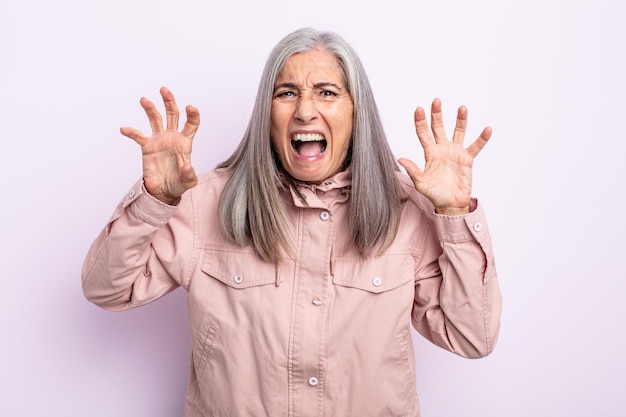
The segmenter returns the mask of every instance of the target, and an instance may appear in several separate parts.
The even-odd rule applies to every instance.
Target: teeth
[[[307,142],[316,141],[321,141],[326,139],[322,136],[322,135],[314,133],[312,134],[308,134],[298,133],[298,134],[293,135],[292,140],[297,141]]]

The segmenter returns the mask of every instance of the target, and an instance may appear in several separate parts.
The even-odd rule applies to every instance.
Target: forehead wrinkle
[[[315,88],[330,86],[341,87],[333,80],[334,76],[329,77],[327,74],[320,74],[316,72],[309,72],[305,75],[287,74],[280,74],[276,81],[277,81],[276,86],[294,87],[296,88],[309,85]],[[341,74],[338,81],[343,81]]]
[[[274,90],[281,88],[296,88],[296,84],[292,82],[284,82],[280,83],[277,83],[274,88]]]
[[[315,84],[314,83],[314,88],[318,88],[331,87],[338,88],[336,89],[342,90],[343,88],[342,86],[332,82],[320,82]]]
[[[344,89],[342,86],[332,82],[318,82],[313,85],[314,90],[315,89],[319,89],[327,87],[333,87],[341,91]],[[283,82],[275,85],[274,90],[275,92],[277,89],[284,88],[298,89],[301,88],[297,86],[296,83],[292,82]]]
[[[296,54],[289,58],[279,73],[275,82],[274,90],[281,88],[295,89],[301,91],[312,89],[320,89],[326,87],[332,87],[337,89],[342,92],[347,89],[345,77],[341,67],[334,56],[326,56],[330,53],[323,51],[310,51]]]

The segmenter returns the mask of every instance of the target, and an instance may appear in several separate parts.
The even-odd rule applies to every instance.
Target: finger
[[[140,98],[140,103],[148,117],[151,129],[153,133],[158,133],[163,131],[162,119],[161,115],[158,111],[153,103],[148,99],[144,97]]]
[[[120,128],[120,133],[125,136],[133,140],[141,146],[143,146],[148,141],[146,137],[138,130],[133,128],[127,127],[124,127]]]
[[[492,127],[486,127],[481,133],[480,135],[467,149],[468,154],[473,158],[477,156],[486,144],[490,138],[492,134]]]
[[[197,132],[200,122],[200,114],[198,109],[194,106],[188,105],[186,108],[186,113],[187,119],[183,128],[182,133],[185,136],[193,138]]]
[[[442,108],[440,99],[435,98],[431,106],[431,127],[434,137],[436,143],[444,142],[448,140],[447,139],[445,132],[442,113]]]
[[[416,183],[418,179],[422,174],[422,171],[417,164],[416,165],[413,161],[406,158],[398,158],[398,163],[406,170],[408,175],[410,176],[414,183]]]
[[[455,129],[452,140],[455,143],[462,144],[464,140],[467,124],[467,119],[468,111],[466,106],[461,106],[458,110],[456,122]]]
[[[177,131],[179,122],[179,110],[176,103],[174,96],[168,88],[162,87],[160,91],[164,104],[166,112],[166,116],[167,130],[173,130]]]
[[[414,118],[416,133],[421,144],[425,148],[433,144],[433,138],[426,119],[426,115],[424,109],[420,107],[417,107],[414,113]]]

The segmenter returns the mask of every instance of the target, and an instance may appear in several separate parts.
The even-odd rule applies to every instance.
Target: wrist
[[[175,198],[170,196],[166,196],[162,194],[158,193],[150,193],[148,190],[148,194],[149,194],[155,199],[162,203],[170,206],[174,206],[177,205],[180,200],[180,196]]]
[[[435,209],[435,213],[445,215],[452,216],[468,214],[470,212],[470,208],[471,207],[468,206],[464,207],[436,207]]]
[[[180,197],[175,198],[167,197],[159,197],[155,196],[156,199],[167,205],[174,206],[178,204],[180,200]]]
[[[177,205],[180,200],[180,196],[176,197],[173,197],[165,194],[161,192],[151,191],[146,185],[144,179],[143,186],[144,188],[147,193],[157,200],[167,205],[168,205],[172,206]]]

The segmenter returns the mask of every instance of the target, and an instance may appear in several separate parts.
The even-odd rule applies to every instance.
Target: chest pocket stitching
[[[235,289],[242,289],[270,284],[274,284],[276,279],[276,267],[274,264],[261,261],[254,253],[246,252],[216,250],[210,249],[205,249],[201,267],[203,272],[213,278]],[[241,282],[237,283],[235,280],[236,275],[242,278]]]
[[[386,255],[370,258],[366,260],[356,259],[336,258],[334,270],[333,283],[336,285],[364,290],[373,293],[379,294],[399,287],[414,279],[414,260],[412,255],[408,254],[402,254],[400,255]],[[374,279],[378,277],[382,280],[379,286],[374,285]]]

